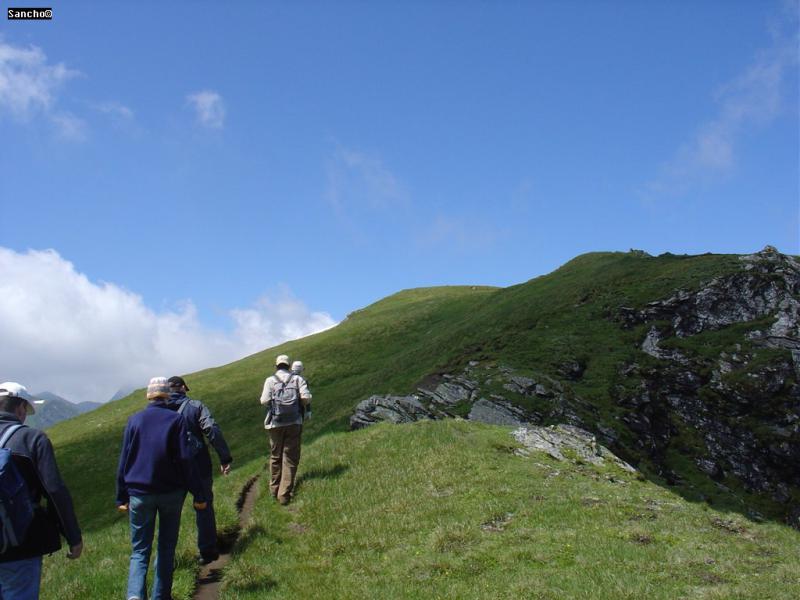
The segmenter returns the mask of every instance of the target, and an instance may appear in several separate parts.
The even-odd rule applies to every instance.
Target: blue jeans
[[[42,556],[22,560],[0,563],[0,600],[38,600],[40,585],[42,565]]]
[[[202,557],[212,558],[218,554],[216,528],[215,515],[213,505],[213,477],[202,478],[202,485],[204,494],[207,500],[207,509],[203,510],[196,510],[196,522],[198,534],[198,548]]]
[[[174,560],[179,531],[181,514],[186,492],[182,490],[168,493],[131,496],[129,504],[129,511],[132,549],[126,599],[135,598],[146,600],[146,580],[155,529],[156,514],[159,522],[157,555],[154,565],[155,575],[153,583],[152,600],[170,600],[174,566]]]

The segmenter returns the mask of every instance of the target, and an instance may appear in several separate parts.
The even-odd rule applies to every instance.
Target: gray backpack
[[[275,383],[272,390],[271,407],[272,421],[277,424],[289,423],[298,419],[301,413],[300,402],[300,397],[298,377],[295,375],[291,375],[286,382],[283,382],[275,375]]]

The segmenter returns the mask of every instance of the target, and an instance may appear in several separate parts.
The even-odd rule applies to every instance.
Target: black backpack
[[[0,440],[0,553],[4,553],[11,548],[18,546],[23,543],[33,519],[34,508],[26,483],[19,470],[14,463],[11,451],[4,447],[12,435],[24,426],[19,424],[8,427]]]

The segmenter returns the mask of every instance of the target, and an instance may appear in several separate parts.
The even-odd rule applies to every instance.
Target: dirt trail
[[[234,534],[219,538],[218,543],[220,550],[220,557],[215,561],[202,567],[198,575],[197,587],[192,600],[217,600],[219,596],[219,588],[222,581],[222,571],[225,565],[229,562],[233,548],[239,536],[239,533],[249,519],[256,497],[254,485],[258,479],[257,475],[247,482],[240,495],[237,505],[239,512],[239,528]]]

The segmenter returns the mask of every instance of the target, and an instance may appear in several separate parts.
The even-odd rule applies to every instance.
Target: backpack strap
[[[183,416],[183,413],[186,407],[189,403],[189,399],[187,397],[186,399],[179,407],[177,413]]]
[[[7,428],[0,439],[0,448],[4,448],[6,444],[14,433],[20,429],[25,426],[22,424],[16,424]]]
[[[273,386],[272,394],[273,398],[277,390],[277,386],[279,385],[281,390],[284,389],[291,379],[291,375],[286,381],[282,381],[278,375],[277,371],[273,376],[277,385]]]

